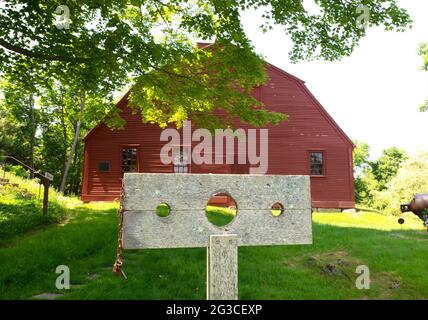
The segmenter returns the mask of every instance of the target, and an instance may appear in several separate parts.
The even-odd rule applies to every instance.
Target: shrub
[[[10,184],[4,186],[0,186],[0,245],[12,237],[23,233],[44,225],[60,222],[67,218],[69,211],[69,206],[79,202],[78,198],[66,197],[56,191],[52,188],[49,189],[49,210],[47,216],[43,216],[42,212],[43,198],[43,189],[40,185],[38,179],[26,179],[18,176],[10,172],[6,172],[5,177],[10,180]],[[39,192],[41,193],[39,198]]]
[[[370,206],[373,205],[373,196],[372,191],[378,189],[380,183],[376,179],[370,167],[364,170],[363,174],[355,178],[355,196],[357,204],[362,204]]]
[[[405,203],[409,203],[415,194],[428,193],[428,153],[421,153],[411,157],[404,162],[398,171],[396,176],[388,183],[386,191],[372,191],[374,206],[379,209],[391,214],[400,214],[400,204]]]
[[[10,172],[17,176],[24,178],[29,178],[29,174],[28,171],[21,166],[19,165],[14,165],[6,164],[5,167],[6,171]]]

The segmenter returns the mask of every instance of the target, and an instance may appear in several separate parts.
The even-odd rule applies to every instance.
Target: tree
[[[359,141],[354,141],[355,147],[353,154],[354,162],[354,173],[355,195],[357,203],[363,203],[370,206],[373,202],[373,193],[376,191],[381,191],[386,189],[389,183],[396,175],[401,165],[407,158],[406,152],[395,147],[393,147],[383,150],[382,155],[375,161],[370,161],[370,148],[367,143]]]
[[[402,163],[402,165],[399,169],[396,176],[392,178],[388,185],[388,189],[381,191],[374,191],[374,205],[379,209],[391,214],[400,214],[400,204],[408,203],[411,201],[415,194],[424,193],[428,192],[428,153],[421,153],[410,157]]]
[[[75,91],[73,87],[65,86],[61,83],[57,81],[50,81],[43,89],[40,103],[46,115],[44,121],[42,133],[43,147],[42,153],[45,155],[43,161],[46,168],[50,168],[60,177],[58,182],[59,191],[64,192],[67,188],[67,184],[70,170],[74,173],[68,189],[69,192],[77,193],[80,185],[80,167],[82,154],[80,148],[80,141],[82,134],[86,132],[102,118],[112,127],[122,125],[122,123],[112,123],[109,119],[109,115],[114,109],[112,105],[102,97],[95,96],[95,94],[87,95],[79,90]],[[56,160],[58,161],[56,164],[51,162]]]
[[[43,147],[41,151],[43,161],[43,165],[54,177],[53,185],[59,185],[64,176],[65,168],[67,160],[67,149],[69,145],[69,137],[72,126],[70,120],[70,112],[72,107],[67,98],[68,96],[63,86],[53,81],[43,89],[41,101],[46,116],[43,120],[42,129],[42,139]]]
[[[287,119],[286,114],[270,111],[252,96],[252,89],[266,82],[265,61],[256,54],[241,25],[240,12],[249,9],[260,9],[265,11],[262,30],[270,29],[273,24],[282,25],[295,43],[289,57],[294,61],[305,59],[319,59],[334,60],[350,54],[367,31],[358,24],[360,4],[365,4],[370,11],[369,26],[384,26],[386,30],[401,31],[410,26],[411,21],[406,11],[398,7],[395,0],[341,0],[317,0],[321,14],[309,14],[301,1],[234,0],[226,2],[216,0],[192,2],[177,0],[108,0],[104,1],[72,0],[60,7],[55,0],[35,1],[3,1],[0,7],[0,74],[29,79],[28,74],[42,88],[61,94],[58,90],[51,88],[52,83],[60,83],[72,102],[63,108],[73,126],[62,125],[62,136],[68,136],[67,150],[61,152],[62,162],[60,190],[67,188],[68,171],[79,174],[76,168],[79,161],[79,141],[83,127],[87,127],[93,119],[106,121],[110,127],[117,128],[123,125],[119,112],[112,104],[113,93],[131,86],[130,106],[141,115],[143,122],[165,126],[171,122],[179,127],[187,117],[200,127],[214,128],[231,126],[233,118],[239,118],[242,122],[258,126],[278,123]],[[194,45],[196,38],[216,43],[202,48]],[[59,132],[54,123],[62,117],[44,123],[44,127]],[[43,145],[39,152],[46,152],[47,146]],[[47,143],[51,135],[41,141]]]
[[[353,151],[353,156],[354,174],[357,176],[363,172],[370,164],[369,157],[370,149],[369,145],[365,142],[354,140],[353,142],[355,146],[354,150]]]
[[[14,155],[22,161],[27,162],[30,167],[35,168],[35,149],[37,142],[36,132],[40,122],[41,111],[36,108],[36,103],[35,98],[37,94],[37,90],[35,86],[31,85],[30,86],[13,78],[7,78],[2,84],[0,88],[4,97],[1,103],[4,116],[7,122],[2,127],[5,136],[3,140],[14,139],[14,143],[18,145],[21,152],[15,152],[18,150],[9,150],[6,155]],[[16,131],[12,133],[11,130],[12,127]],[[33,176],[33,171],[29,174]]]
[[[86,93],[82,92],[80,96],[80,114],[77,120],[74,131],[75,131],[73,141],[69,155],[65,164],[64,171],[59,189],[60,192],[64,192],[66,180],[68,175],[73,158],[75,154],[76,149],[80,134],[81,125],[83,113],[85,112],[85,105]]]
[[[0,103],[0,155],[11,155],[16,157],[20,159],[25,159],[28,155],[23,147],[22,148],[23,144],[18,143],[23,141],[21,135],[20,129],[20,125],[17,121],[12,118],[10,113],[5,106],[4,103]],[[17,144],[21,146],[21,148],[16,148]]]
[[[94,93],[108,97],[114,91],[130,83],[135,84],[131,96],[131,106],[141,113],[143,121],[156,123],[162,126],[172,122],[180,126],[183,119],[190,117],[202,126],[227,126],[233,116],[241,118],[243,122],[259,126],[271,123],[275,124],[286,119],[286,115],[266,110],[251,94],[252,88],[263,83],[266,79],[263,60],[256,54],[240,23],[240,12],[249,9],[265,10],[262,30],[270,29],[273,24],[282,25],[295,44],[289,56],[294,61],[319,58],[333,60],[350,55],[366,32],[358,23],[360,6],[365,5],[370,12],[369,26],[384,26],[386,30],[403,30],[412,24],[406,11],[398,7],[395,0],[317,0],[316,4],[321,9],[319,14],[309,14],[302,1],[231,0],[226,2],[215,0],[191,2],[179,0],[115,0],[97,1],[79,0],[67,1],[67,6],[59,6],[56,0],[39,1],[6,1],[0,8],[0,72],[23,72],[29,63],[38,71],[45,70],[47,75],[58,77],[70,83],[64,84],[80,90],[80,96]],[[215,55],[209,50],[202,50],[194,46],[195,39],[214,41],[218,47]],[[231,117],[221,118],[212,114],[215,109],[225,109]],[[62,16],[62,22],[53,23],[56,9]]]
[[[353,140],[355,147],[353,151],[354,175],[355,197],[356,203],[370,205],[372,202],[372,197],[371,190],[377,190],[378,186],[378,183],[373,173],[372,167],[372,163],[370,160],[370,146],[365,142]]]
[[[418,50],[418,54],[423,57],[423,64],[421,68],[421,70],[428,71],[428,43],[422,43],[419,48]],[[428,99],[420,105],[420,111],[423,112],[428,111]]]
[[[355,199],[357,204],[363,204],[368,206],[372,206],[373,202],[373,193],[379,189],[379,183],[376,179],[370,166],[364,170],[364,172],[361,176],[357,176],[354,181],[355,187]]]
[[[393,147],[383,150],[382,154],[378,160],[372,164],[373,173],[376,179],[379,183],[379,190],[383,190],[387,188],[387,184],[396,176],[397,172],[403,161],[408,158],[406,152],[395,147]]]

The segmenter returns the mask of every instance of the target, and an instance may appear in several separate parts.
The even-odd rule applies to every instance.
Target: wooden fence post
[[[43,214],[45,217],[48,213],[48,203],[49,189],[51,181],[53,181],[53,177],[50,173],[46,172],[43,178],[44,191],[43,204]]]
[[[43,181],[44,189],[43,206],[43,214],[45,217],[48,213],[48,198],[50,182],[47,178],[44,178]]]

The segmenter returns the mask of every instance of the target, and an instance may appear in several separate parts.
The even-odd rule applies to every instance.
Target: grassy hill
[[[53,223],[59,223],[65,221],[72,213],[69,209],[70,205],[79,201],[77,198],[69,197],[65,197],[58,193],[52,188],[49,189],[49,216],[42,216],[43,187],[35,180],[28,180],[8,172],[2,173],[1,178],[8,180],[7,184],[0,183],[0,245],[3,241],[7,241],[12,237],[21,233],[37,229]]]
[[[27,182],[14,180],[20,187],[0,187],[0,299],[29,299],[35,295],[43,293],[61,293],[60,299],[205,299],[205,249],[172,249],[128,251],[124,254],[124,270],[127,276],[127,280],[112,273],[111,268],[115,258],[117,239],[117,203],[82,204],[76,198],[66,198],[52,192],[52,217],[39,220],[41,205],[36,195],[37,185],[29,186]],[[396,223],[396,218],[373,212],[354,213],[314,213],[313,222],[314,243],[310,246],[244,247],[239,249],[239,299],[428,299],[428,280],[426,273],[428,250],[428,234],[417,219],[409,214],[403,227]],[[71,269],[71,290],[56,290],[55,285],[56,275],[55,270],[58,265],[67,265]],[[371,276],[371,290],[358,290],[355,286],[357,265],[368,265]]]

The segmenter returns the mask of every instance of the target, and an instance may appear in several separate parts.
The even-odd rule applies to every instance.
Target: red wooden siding
[[[267,65],[269,80],[267,84],[254,90],[254,95],[262,101],[269,110],[281,111],[289,115],[289,120],[277,126],[269,126],[269,164],[267,174],[310,174],[309,152],[321,150],[324,154],[324,176],[311,178],[312,203],[315,208],[351,208],[355,207],[352,162],[353,144],[308,90],[302,81],[271,65]],[[126,106],[127,100],[126,95],[118,104],[123,110],[122,115],[127,122],[124,130],[111,131],[104,125],[100,125],[92,130],[85,139],[85,152],[82,194],[82,200],[87,201],[112,200],[119,197],[121,185],[121,148],[130,145],[138,148],[138,172],[173,173],[172,165],[166,166],[161,163],[159,154],[164,143],[159,140],[161,129],[154,125],[142,124],[139,116],[133,115]],[[248,174],[249,165],[199,165],[191,164],[190,173],[235,173]],[[98,161],[110,161],[110,172],[98,172]],[[238,125],[242,128],[249,129],[248,125]]]

